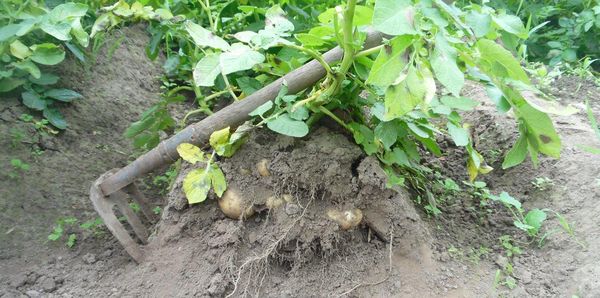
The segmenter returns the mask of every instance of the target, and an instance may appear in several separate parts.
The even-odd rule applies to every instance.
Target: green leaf
[[[475,107],[479,105],[480,104],[476,101],[466,97],[465,97],[464,97],[443,96],[440,100],[442,104],[451,108],[454,109],[465,111],[470,111],[474,109]]]
[[[545,100],[537,96],[534,92],[527,90],[521,92],[522,96],[531,106],[539,111],[551,114],[567,116],[577,113],[579,110],[570,105],[566,106],[561,105],[555,101]]]
[[[6,25],[3,25],[0,29],[0,42],[2,42],[6,41],[15,36],[18,31],[21,27],[19,24],[10,24]]]
[[[486,35],[490,31],[492,18],[489,14],[477,12],[477,11],[472,10],[466,15],[465,19],[466,23],[470,26],[474,33],[477,38],[480,38]]]
[[[32,18],[30,19],[26,19],[21,22],[18,24],[19,28],[15,34],[17,36],[23,36],[29,33],[40,20],[42,18]]]
[[[76,234],[70,234],[66,242],[66,246],[70,248],[72,248],[76,243],[77,238]]]
[[[515,220],[513,223],[515,226],[516,227],[526,232],[527,232],[533,228],[533,227],[522,222],[521,221]]]
[[[21,94],[23,100],[23,104],[28,107],[35,110],[42,111],[46,109],[47,105],[46,101],[41,98],[38,94],[33,91],[26,91]]]
[[[71,30],[71,24],[66,22],[56,23],[52,23],[48,21],[44,21],[40,26],[43,31],[59,40],[63,41],[67,41],[71,40],[70,32]]]
[[[279,36],[289,36],[290,32],[294,30],[294,24],[288,20],[285,16],[285,11],[283,11],[279,5],[274,5],[266,11],[265,16],[265,30],[272,32]]]
[[[227,187],[227,183],[224,175],[221,169],[215,164],[214,163],[211,167],[210,172],[210,178],[213,189],[215,193],[218,197],[221,197],[225,191]]]
[[[598,125],[598,121],[596,119],[590,106],[589,101],[586,100],[586,111],[588,119],[592,128],[595,132],[599,140],[600,140],[600,125]]]
[[[268,111],[273,107],[273,102],[271,101],[267,101],[269,102],[266,102],[248,114],[250,116],[261,116]]]
[[[261,63],[265,60],[265,56],[258,52],[245,45],[240,43],[237,43],[232,45],[229,51],[225,52],[220,55],[220,63],[222,72],[226,75],[232,73],[244,70],[250,69],[257,64]]]
[[[243,77],[236,79],[238,86],[246,96],[250,95],[263,87],[263,84],[259,81],[253,78],[249,77]]]
[[[51,98],[61,101],[66,102],[70,102],[74,100],[83,98],[83,96],[77,92],[74,91],[69,89],[50,89],[44,93],[45,96]]]
[[[303,137],[308,134],[309,130],[308,126],[302,121],[295,120],[290,118],[288,114],[283,114],[278,117],[274,119],[267,122],[267,127],[273,131],[282,134],[294,137]]]
[[[192,38],[195,44],[200,47],[209,47],[225,51],[230,48],[229,44],[224,40],[210,31],[188,20],[185,24],[185,28]]]
[[[479,51],[481,58],[478,65],[482,71],[489,75],[493,75],[497,77],[503,77],[507,76],[512,79],[522,82],[529,85],[530,81],[517,59],[515,59],[511,52],[505,49],[494,41],[485,39],[480,39],[476,45]]]
[[[181,158],[188,162],[192,164],[196,164],[198,162],[204,162],[205,160],[204,154],[200,148],[194,145],[187,143],[182,143],[177,146],[177,151]]]
[[[229,143],[228,143],[230,135],[230,127],[226,127],[226,128],[219,130],[215,131],[210,135],[209,142],[211,146],[215,151],[220,156],[224,154],[227,148],[226,148]]]
[[[48,85],[53,85],[57,83],[59,78],[57,75],[55,75],[47,72],[43,72],[39,78],[35,78],[31,77],[30,76],[29,81],[35,84],[47,86]]]
[[[370,7],[359,5],[355,5],[355,11],[353,19],[353,26],[362,26],[371,25],[374,11]],[[318,16],[318,21],[324,24],[328,24],[333,23],[334,18],[334,14],[336,14],[336,8],[329,8]]]
[[[211,178],[203,167],[192,171],[188,173],[184,179],[183,184],[183,189],[189,204],[193,204],[198,203],[205,201],[208,195],[211,185]]]
[[[378,151],[378,147],[375,141],[373,132],[370,128],[365,125],[355,122],[353,122],[348,125],[351,129],[354,139],[356,143],[362,146],[366,154],[371,155]]]
[[[528,231],[531,236],[532,236],[536,235],[539,231],[541,227],[543,222],[546,220],[547,216],[545,212],[539,209],[533,209],[528,212],[524,219],[525,223],[533,228]]]
[[[63,61],[65,57],[65,52],[58,46],[54,44],[50,43],[43,43],[45,44],[40,44],[32,46],[33,52],[30,58],[35,62],[45,65],[55,65]]]
[[[504,159],[502,166],[503,169],[507,169],[511,167],[515,166],[523,162],[527,155],[527,139],[526,134],[522,132],[520,136],[512,148],[507,154]]]
[[[10,51],[13,56],[18,58],[20,59],[24,59],[31,55],[31,50],[25,45],[20,41],[17,39],[10,44]]]
[[[30,60],[28,59],[26,60],[25,60],[14,63],[14,66],[19,69],[26,71],[34,78],[40,78],[41,76],[41,72],[38,66]]]
[[[511,196],[506,192],[502,192],[499,196],[495,196],[493,195],[489,197],[493,199],[493,200],[502,202],[505,205],[514,207],[518,210],[521,210],[521,203],[516,199]]]
[[[81,24],[80,19],[75,19],[71,24],[71,34],[75,37],[77,41],[82,47],[86,48],[89,44],[89,36],[87,32],[84,29]]]
[[[372,22],[375,29],[383,33],[391,35],[416,34],[413,23],[413,19],[415,12],[415,8],[411,5],[413,1],[407,0],[377,0],[375,3],[373,18]]]
[[[423,78],[416,68],[411,66],[408,71],[406,78],[396,85],[389,86],[386,91],[384,100],[385,106],[385,116],[387,120],[398,118],[413,110],[417,105],[423,102],[426,92],[426,87]]]
[[[307,107],[303,106],[302,106],[295,108],[292,112],[291,108],[288,112],[289,115],[292,119],[297,120],[304,120],[308,119],[309,115],[309,111]]]
[[[388,45],[387,45],[382,49],[374,62],[366,82],[368,84],[384,87],[390,86],[396,82],[400,76],[406,65],[406,60],[403,56],[406,50],[414,41],[414,36],[406,35],[393,38]]]
[[[12,90],[22,85],[25,81],[25,80],[17,78],[7,77],[9,78],[4,78],[0,79],[0,92],[7,92]]]
[[[454,124],[450,122],[447,123],[448,132],[456,145],[457,146],[465,146],[469,144],[469,136],[467,130]]]
[[[88,6],[84,4],[76,3],[64,3],[66,4],[61,4],[53,8],[48,15],[49,19],[53,22],[60,22],[68,19],[79,18],[85,16],[88,10]]]
[[[492,17],[493,21],[502,29],[519,37],[519,38],[526,39],[528,36],[528,32],[525,28],[520,18],[514,15],[500,14],[500,15]]]
[[[205,56],[198,62],[194,68],[193,72],[193,76],[196,86],[200,86],[209,87],[214,86],[214,82],[215,80],[221,72],[220,63],[220,54],[211,53]]]
[[[408,157],[404,151],[400,148],[399,147],[395,147],[392,151],[386,151],[383,158],[385,163],[386,162],[387,162],[391,164],[395,164],[401,166],[410,166],[409,162]]]
[[[449,25],[448,21],[441,15],[439,10],[436,8],[431,8],[427,7],[429,8],[422,8],[423,15],[432,20],[434,24],[441,28],[445,27]]]
[[[554,128],[552,121],[548,116],[548,115],[535,109],[528,104],[525,104],[517,108],[519,116],[523,119],[527,129],[528,138],[529,144],[542,153],[555,158],[559,158],[561,149],[561,140]]]
[[[396,141],[398,137],[397,123],[391,121],[388,122],[380,122],[375,128],[374,133],[376,138],[383,144],[385,149],[389,150]]]
[[[455,96],[459,96],[461,90],[464,84],[464,74],[458,67],[456,60],[457,53],[456,49],[449,44],[443,34],[439,32],[436,36],[435,48],[431,57],[431,65],[436,77],[439,82]]]
[[[67,128],[67,123],[63,116],[57,109],[53,108],[47,108],[43,110],[43,116],[54,126],[59,129],[63,130]]]

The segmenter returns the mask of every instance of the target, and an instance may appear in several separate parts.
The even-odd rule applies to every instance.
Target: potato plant
[[[89,35],[82,26],[82,18],[88,13],[88,6],[80,3],[67,3],[58,5],[50,9],[42,3],[18,0],[6,0],[0,6],[0,95],[9,92],[19,92],[24,105],[34,110],[42,112],[43,116],[54,126],[59,129],[65,129],[67,124],[62,115],[54,104],[58,102],[69,102],[82,98],[82,95],[72,90],[51,87],[59,81],[58,76],[46,70],[47,66],[57,65],[65,59],[66,53],[65,48],[69,49],[75,56],[83,61],[84,55],[81,49],[88,46],[90,40]]]
[[[471,110],[480,103],[460,95],[466,80],[483,83],[501,113],[512,112],[517,120],[521,136],[505,157],[502,167],[507,168],[520,164],[529,156],[536,165],[540,154],[556,158],[560,157],[561,143],[548,114],[570,114],[576,111],[570,107],[562,107],[534,88],[518,60],[497,41],[511,35],[517,40],[526,38],[528,33],[519,18],[485,6],[471,5],[461,9],[441,1],[379,0],[360,3],[350,0],[343,4],[323,10],[317,17],[318,23],[298,31],[282,6],[276,5],[257,15],[261,25],[226,34],[220,33],[214,19],[207,24],[186,19],[181,24],[194,44],[198,61],[192,67],[193,88],[223,88],[237,101],[266,83],[286,73],[276,66],[285,60],[299,64],[311,58],[319,61],[326,71],[326,77],[311,89],[289,95],[284,85],[278,97],[249,113],[255,119],[245,126],[266,127],[276,132],[294,137],[304,137],[319,118],[330,117],[351,134],[367,155],[374,155],[380,160],[392,183],[402,184],[407,177],[418,189],[429,192],[424,179],[411,179],[425,174],[420,159],[420,145],[436,156],[443,154],[435,139],[441,135],[449,135],[457,147],[465,147],[468,173],[471,180],[492,170],[472,144],[468,124],[463,123],[460,112]],[[374,29],[386,34],[382,45],[366,50],[361,49],[368,32]],[[325,62],[321,53],[337,45],[344,50],[341,62],[330,64]],[[201,195],[206,198],[210,184],[203,182]],[[208,8],[209,19],[214,15]],[[238,6],[241,11],[249,8]],[[195,190],[188,188],[188,194]]]

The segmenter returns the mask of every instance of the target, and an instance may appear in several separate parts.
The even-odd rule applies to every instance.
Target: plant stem
[[[333,75],[333,71],[330,66],[324,59],[322,55],[316,51],[294,44],[288,43],[281,43],[277,45],[279,46],[286,47],[293,49],[295,49],[303,52],[309,55],[320,63],[327,72],[327,76]]]
[[[178,86],[172,89],[167,91],[166,93],[166,97],[170,97],[179,92],[185,90],[190,91],[194,91],[194,89],[192,87],[188,86]]]
[[[354,55],[354,58],[358,58],[360,57],[367,56],[380,51],[386,45],[381,45],[365,50],[359,52]]]
[[[235,94],[226,75],[222,72],[221,73],[221,74],[223,78],[227,88],[227,92],[228,91],[235,101],[239,101],[239,99]]]
[[[330,117],[331,118],[347,130],[351,132],[353,132],[353,130],[348,126],[339,118],[324,106],[320,106],[319,109],[322,113]]]
[[[214,28],[214,22],[212,18],[210,7],[210,4],[208,0],[206,0],[206,2],[205,4],[203,0],[198,0],[202,8],[205,12],[207,15],[209,23],[211,30]]]
[[[344,56],[341,63],[340,70],[338,76],[340,82],[345,78],[346,73],[351,66],[354,59],[355,50],[353,44],[354,39],[353,36],[353,20],[355,9],[356,4],[356,0],[348,0],[347,4],[344,11],[343,35],[344,41],[343,46],[344,52]]]

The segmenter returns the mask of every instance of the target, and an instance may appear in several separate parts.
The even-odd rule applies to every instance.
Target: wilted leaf
[[[225,191],[227,187],[227,183],[224,175],[221,169],[215,164],[214,163],[211,167],[210,172],[210,177],[212,186],[215,193],[218,197],[221,197]]]
[[[182,143],[177,146],[177,151],[182,159],[192,164],[196,164],[197,162],[201,162],[205,161],[204,154],[200,148],[194,145],[187,143]]]
[[[207,197],[210,189],[211,183],[211,178],[204,167],[190,171],[184,179],[183,184],[183,189],[189,204],[193,204],[203,202]]]

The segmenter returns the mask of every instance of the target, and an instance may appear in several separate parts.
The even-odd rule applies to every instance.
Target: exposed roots
[[[233,282],[235,288],[226,297],[230,297],[234,295],[238,289],[239,283],[242,276],[247,268],[252,272],[255,264],[258,264],[258,276],[260,276],[260,282],[257,287],[258,292],[267,274],[268,262],[269,257],[274,254],[279,246],[287,237],[289,233],[305,215],[314,198],[313,196],[302,210],[302,212],[283,232],[277,240],[269,244],[261,254],[246,259],[243,264],[238,267],[237,274]],[[245,296],[250,285],[250,280],[248,280],[244,289],[244,296]]]
[[[369,283],[360,283],[356,285],[350,289],[337,295],[334,296],[337,297],[342,297],[347,295],[359,288],[361,287],[368,286],[373,286],[378,285],[386,281],[390,278],[392,271],[392,261],[393,239],[393,230],[390,230],[389,252],[389,265],[387,275],[382,279],[378,281]]]

